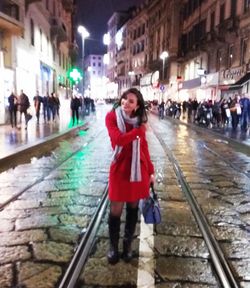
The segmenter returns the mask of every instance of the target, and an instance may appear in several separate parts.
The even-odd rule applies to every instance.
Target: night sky
[[[106,51],[106,47],[102,44],[103,39],[103,35],[107,32],[107,23],[109,19],[115,11],[127,10],[130,6],[137,6],[145,1],[143,0],[76,0],[77,7],[77,11],[76,20],[77,25],[83,25],[88,30],[90,34],[90,38],[85,41],[85,55],[92,54],[104,54]],[[81,38],[76,34],[76,39],[80,49],[81,47]]]

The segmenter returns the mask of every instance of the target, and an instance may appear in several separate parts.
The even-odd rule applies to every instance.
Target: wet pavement
[[[0,125],[0,159],[1,159],[16,152],[17,150],[24,149],[33,145],[40,141],[44,140],[44,138],[62,133],[64,133],[70,129],[73,128],[71,120],[71,116],[69,100],[63,100],[60,111],[60,117],[56,116],[55,121],[45,122],[41,110],[40,123],[38,124],[33,112],[33,116],[28,125],[27,130],[25,129],[24,118],[22,119],[22,123],[18,122],[18,128],[12,128],[10,124],[6,125]],[[83,123],[82,119],[79,124]]]
[[[106,184],[111,155],[110,143],[104,124],[105,107],[98,109],[94,117],[90,129],[71,141],[64,141],[50,156],[32,160],[31,162],[0,174],[0,197],[23,188],[42,176],[43,180],[30,188],[20,197],[0,212],[0,287],[58,287],[58,282],[64,271],[65,267],[72,256],[79,236],[87,227],[102,191]],[[93,253],[80,280],[88,287],[102,287],[123,285],[123,287],[188,287],[196,288],[221,287],[214,275],[207,248],[196,223],[190,208],[186,201],[173,168],[152,130],[148,130],[149,147],[156,170],[156,190],[160,198],[163,220],[157,228],[157,235],[153,234],[153,229],[141,221],[137,228],[137,237],[133,244],[137,255],[129,265],[121,261],[115,266],[107,265],[106,252],[108,248],[107,227],[107,215],[99,232],[100,237],[95,245]],[[150,117],[150,123],[161,136],[176,156],[187,180],[204,210],[214,232],[227,254],[244,288],[250,287],[250,241],[248,232],[250,212],[249,179],[243,172],[250,171],[249,157],[236,151],[223,142],[219,142],[211,135],[202,136],[185,125],[177,126],[168,121],[160,121],[155,117]],[[72,159],[56,169],[52,168],[71,152],[84,147]],[[231,165],[219,158],[211,150],[224,157]]]
[[[199,128],[205,131],[208,129],[209,133],[214,133],[214,135],[218,135],[224,138],[225,140],[229,140],[234,141],[237,143],[243,144],[250,147],[250,124],[247,131],[242,131],[239,124],[236,130],[233,130],[231,126],[231,122],[223,127],[219,127],[213,126],[208,128],[204,126],[200,125],[199,125],[191,120],[185,115],[181,115],[180,119],[176,119],[169,117],[164,117],[163,121],[167,119],[174,122],[178,123],[180,122],[194,128]],[[151,111],[154,115],[158,115],[158,111],[157,107],[153,107]]]
[[[9,125],[0,125],[0,159],[5,157],[15,152],[19,149],[25,149],[25,147],[31,146],[47,137],[65,132],[72,128],[72,124],[70,116],[69,104],[66,100],[62,109],[60,118],[57,117],[55,121],[51,121],[50,123],[45,123],[41,114],[41,119],[40,124],[37,124],[34,115],[28,124],[27,130],[25,130],[24,123],[18,125],[22,129],[13,128]],[[208,129],[210,133],[214,133],[224,137],[225,140],[229,139],[245,145],[250,147],[250,128],[247,132],[243,132],[239,127],[235,132],[230,126],[226,126],[223,128],[206,128],[202,127],[200,129]],[[200,127],[192,122],[188,121],[187,117],[181,117],[180,120],[167,118],[176,122],[181,122],[195,128]],[[82,119],[79,124],[81,125],[85,120]]]

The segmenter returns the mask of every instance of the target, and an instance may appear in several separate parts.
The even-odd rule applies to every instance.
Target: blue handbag
[[[150,187],[151,189],[149,197],[145,199],[141,199],[139,203],[139,208],[144,218],[144,222],[147,224],[159,224],[161,221],[161,213],[158,198],[156,193],[155,193],[153,184],[151,184]]]

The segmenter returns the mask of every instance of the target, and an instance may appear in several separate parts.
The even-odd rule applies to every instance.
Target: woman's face
[[[121,99],[121,107],[124,112],[128,115],[130,116],[131,114],[137,110],[139,106],[138,107],[138,103],[137,96],[135,94],[131,93],[129,93],[126,97]]]

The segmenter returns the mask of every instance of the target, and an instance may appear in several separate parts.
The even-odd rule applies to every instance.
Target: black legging
[[[12,127],[16,127],[17,125],[17,109],[12,109],[10,110],[9,111],[10,115],[10,119],[11,125]]]
[[[72,121],[74,126],[75,120],[75,118],[78,124],[79,118],[79,109],[72,109]]]

